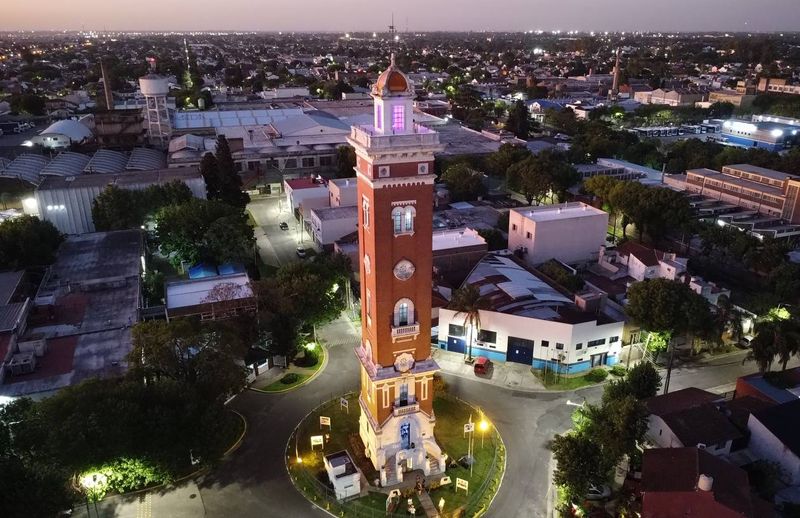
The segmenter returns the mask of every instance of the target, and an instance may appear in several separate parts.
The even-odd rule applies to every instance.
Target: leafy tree
[[[130,375],[137,379],[156,381],[166,378],[195,386],[198,393],[208,401],[235,393],[244,387],[246,371],[241,363],[245,351],[233,330],[222,324],[200,326],[194,319],[175,319],[171,321],[147,321],[138,323],[133,329],[133,348],[129,355]]]
[[[652,363],[648,362],[640,362],[630,369],[626,375],[625,382],[632,396],[639,400],[647,399],[656,395],[662,384],[660,375]]]
[[[499,230],[490,228],[491,229],[479,229],[478,234],[486,240],[489,251],[501,250],[507,248],[507,239]]]
[[[452,298],[448,307],[456,312],[453,318],[463,317],[463,324],[469,328],[467,359],[472,361],[472,345],[475,333],[480,332],[480,310],[488,309],[489,305],[489,301],[482,296],[476,286],[468,284],[454,291]]]
[[[184,262],[192,264],[205,260],[221,263],[231,261],[248,261],[252,256],[254,239],[253,231],[244,213],[239,209],[218,201],[194,199],[180,205],[163,207],[156,215],[157,238],[163,253],[172,256],[172,260],[177,264]]]
[[[514,104],[509,111],[505,125],[505,129],[511,132],[517,137],[524,140],[528,138],[530,133],[530,122],[528,109],[523,101],[519,100]]]
[[[51,223],[30,215],[24,215],[17,218],[8,219],[0,223],[0,269],[7,269],[14,270],[48,265],[54,262],[57,250],[64,238]]]
[[[245,207],[250,200],[249,195],[242,191],[242,179],[236,170],[236,166],[232,156],[228,141],[223,134],[218,137],[216,152],[212,159],[207,153],[202,159],[200,169],[206,183],[208,199],[221,201],[236,207]]]
[[[551,446],[556,464],[556,468],[553,475],[553,480],[556,485],[566,488],[569,500],[582,499],[592,485],[602,485],[610,469],[599,445],[590,437],[584,434],[574,434],[556,435]]]
[[[630,394],[611,398],[605,396],[600,406],[588,404],[577,411],[584,415],[585,423],[582,433],[594,439],[601,449],[605,465],[614,466],[626,455],[631,456],[636,453],[638,443],[642,441],[647,429],[647,419],[648,413],[643,403]]]
[[[45,114],[46,102],[45,104],[46,99],[42,96],[34,94],[26,94],[12,96],[10,103],[12,111],[36,116],[40,116]]]
[[[524,196],[528,204],[532,204],[535,199],[538,205],[546,196],[549,190],[550,184],[548,173],[543,162],[536,159],[533,155],[509,167],[507,171],[507,184],[510,189],[517,191]]]
[[[148,217],[164,206],[179,204],[189,201],[193,197],[191,191],[186,184],[177,180],[166,184],[150,186],[143,190],[122,189],[114,185],[109,185],[94,199],[92,207],[92,215],[97,231],[105,231],[131,229],[138,228],[146,222]]]
[[[795,302],[800,294],[800,264],[789,262],[783,262],[769,273],[767,280],[772,291],[783,300]]]
[[[708,332],[714,321],[706,299],[692,291],[688,286],[680,282],[666,279],[648,279],[632,285],[628,292],[628,302],[625,313],[645,330],[668,333],[672,336],[676,335]],[[666,394],[668,390],[671,373],[674,348],[670,348],[670,359],[664,386]]]
[[[355,150],[349,145],[338,146],[336,152],[336,164],[337,168],[336,175],[337,178],[348,178],[356,176],[355,170],[356,160]]]
[[[755,335],[750,345],[751,349],[748,354],[748,359],[755,361],[761,373],[769,371],[772,363],[776,358],[781,364],[781,369],[785,370],[790,359],[795,355],[800,354],[800,327],[795,319],[791,317],[786,319],[776,318],[759,321],[755,327]]]
[[[583,287],[585,283],[580,277],[565,270],[563,266],[554,260],[549,260],[537,268],[544,274],[569,291],[573,293],[580,291]]]
[[[486,164],[490,173],[497,176],[505,176],[510,166],[514,164],[522,161],[531,156],[530,151],[524,147],[510,143],[503,143],[497,151],[493,153],[486,158]]]
[[[485,194],[486,189],[483,183],[481,173],[473,169],[467,164],[462,162],[451,166],[443,173],[441,180],[446,184],[451,196],[454,201],[473,200]]]

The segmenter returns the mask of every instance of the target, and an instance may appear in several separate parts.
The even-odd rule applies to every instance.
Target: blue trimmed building
[[[559,369],[563,373],[578,373],[599,366],[617,363],[622,344],[624,322],[620,315],[612,316],[603,312],[604,298],[600,294],[580,295],[573,299],[508,256],[488,253],[474,268],[464,283],[476,286],[489,309],[480,311],[480,329],[476,332],[465,325],[464,315],[445,308],[439,310],[438,343],[440,348],[455,352],[466,352],[471,337],[473,356],[485,356],[494,361],[508,361],[530,365],[538,369]]]
[[[749,148],[757,148],[775,152],[789,148],[796,144],[798,133],[797,127],[782,123],[761,121],[755,122],[728,120],[723,123],[721,136],[725,144]]]

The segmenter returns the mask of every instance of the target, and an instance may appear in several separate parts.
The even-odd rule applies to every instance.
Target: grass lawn
[[[323,451],[317,446],[313,452],[309,441],[312,435],[323,435],[325,439],[325,454],[347,449],[355,459],[351,437],[357,437],[360,411],[356,394],[348,395],[349,413],[339,407],[338,400],[326,403],[311,413],[298,427],[297,440],[290,441],[287,448],[288,467],[297,488],[308,498],[335,514],[355,515],[357,511],[366,512],[365,507],[382,515],[385,510],[386,496],[379,492],[370,492],[368,496],[343,504],[332,502],[324,497],[327,480],[322,461]],[[464,516],[473,516],[480,508],[487,507],[499,487],[504,463],[504,452],[502,444],[493,437],[493,430],[488,430],[482,448],[480,432],[476,432],[473,444],[475,461],[471,477],[469,469],[462,466],[448,468],[446,474],[452,478],[452,484],[431,490],[430,495],[435,505],[444,497],[446,514],[462,507],[466,507]],[[452,398],[437,397],[434,402],[436,417],[435,435],[438,443],[449,457],[456,460],[468,453],[468,439],[463,437],[463,426],[472,414],[473,423],[479,420],[478,412],[467,405]],[[369,481],[378,476],[364,457],[355,460]],[[470,482],[469,496],[461,489],[457,494],[454,489],[456,477]],[[331,430],[319,425],[319,416],[331,417]],[[404,497],[395,513],[406,516],[406,501]],[[418,516],[424,514],[414,496]],[[479,491],[487,478],[491,479],[483,492]],[[302,462],[295,461],[295,447]],[[496,450],[498,454],[494,470],[492,466]]]
[[[289,383],[284,383],[282,380],[290,373],[286,373],[277,380],[271,383],[262,385],[256,385],[253,387],[266,392],[279,392],[298,386],[308,379],[311,375],[305,374],[297,373],[297,379]]]
[[[546,377],[541,370],[531,369],[535,376],[544,384],[545,388],[553,390],[573,390],[599,383],[596,379],[594,379],[587,373],[582,375],[569,377],[562,375],[558,378],[553,372],[548,371]]]

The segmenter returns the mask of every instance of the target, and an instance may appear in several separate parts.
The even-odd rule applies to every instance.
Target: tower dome
[[[395,64],[394,54],[392,54],[389,67],[385,71],[381,73],[376,82],[372,88],[372,94],[379,97],[402,96],[414,95],[413,85],[406,75],[397,68]]]

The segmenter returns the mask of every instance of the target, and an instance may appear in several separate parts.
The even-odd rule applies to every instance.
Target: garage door
[[[466,346],[466,342],[463,338],[459,338],[450,336],[448,338],[447,350],[453,352],[464,353]]]
[[[508,340],[507,353],[506,357],[507,361],[525,364],[528,365],[532,365],[534,344],[534,341],[513,337],[509,337]]]

